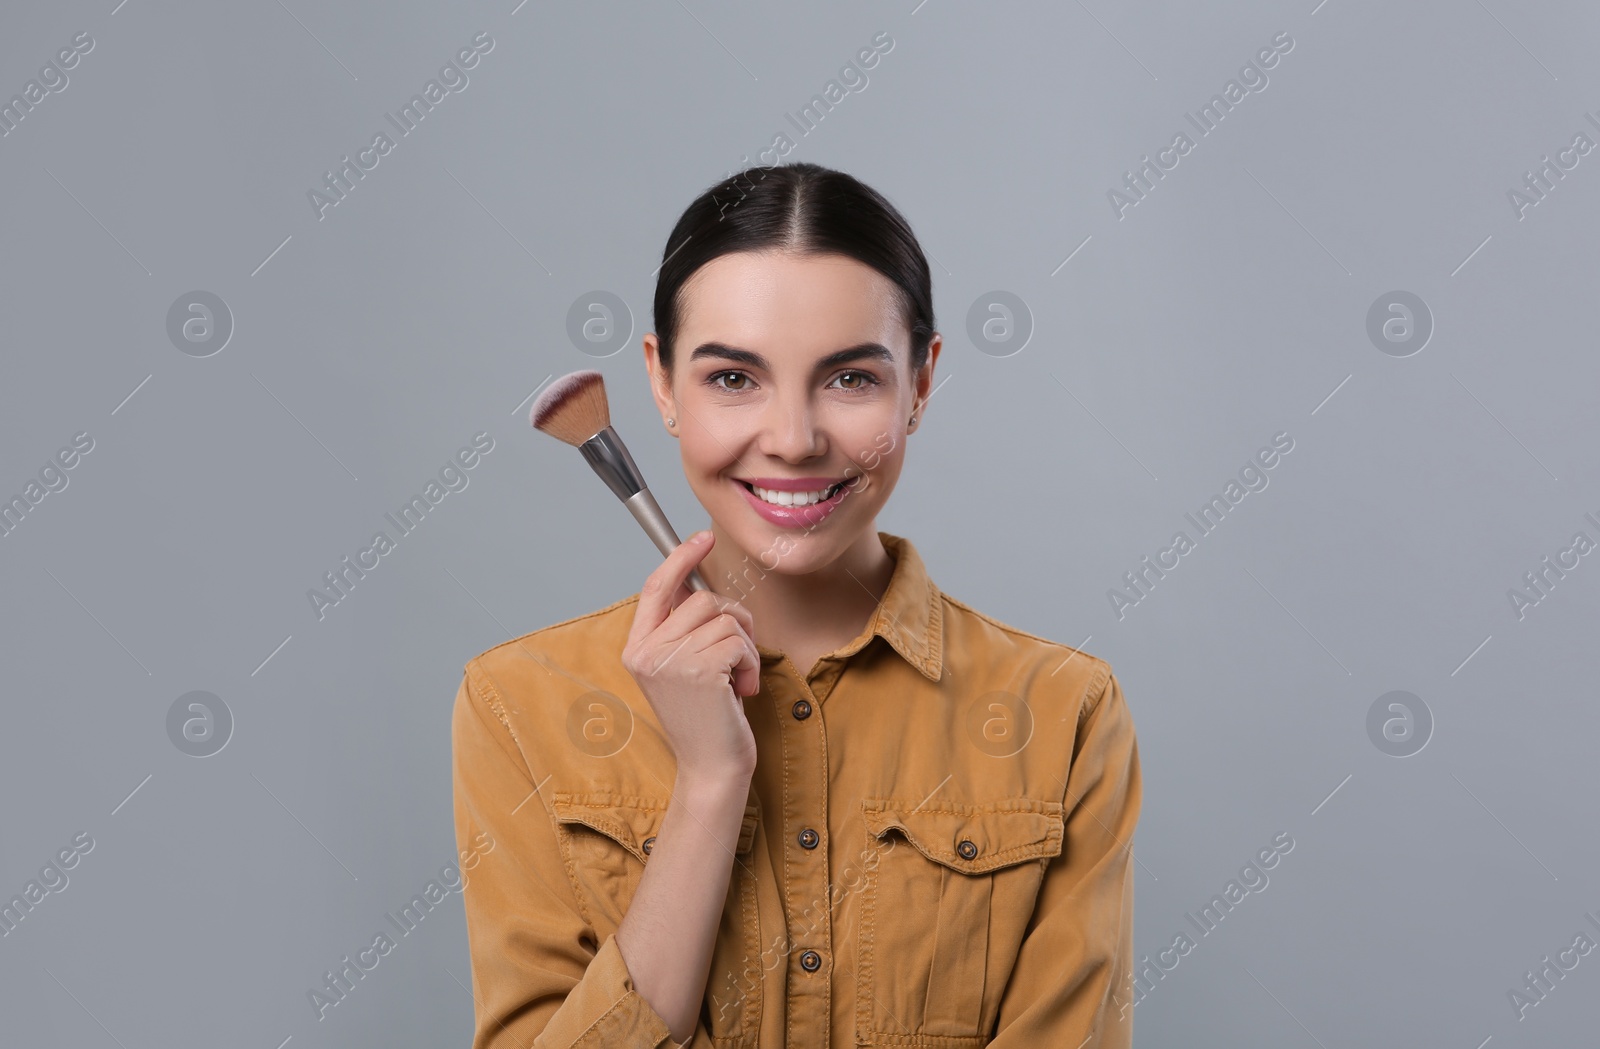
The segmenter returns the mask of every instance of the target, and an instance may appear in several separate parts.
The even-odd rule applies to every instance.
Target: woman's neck
[[[786,573],[780,556],[776,570],[767,568],[776,559],[770,552],[763,558],[743,552],[723,536],[701,564],[702,571],[716,592],[739,601],[752,613],[757,645],[786,653],[804,675],[816,658],[845,645],[864,630],[889,584],[895,564],[873,527],[868,529],[830,564],[803,574]]]

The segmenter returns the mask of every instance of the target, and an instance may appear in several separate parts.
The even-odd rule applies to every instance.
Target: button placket
[[[787,1034],[791,1044],[827,1045],[827,1034],[818,1042],[817,1032],[828,1032],[831,1021],[831,970],[826,957],[832,946],[828,851],[820,828],[826,827],[828,801],[826,736],[821,703],[787,657],[783,661],[785,683],[801,694],[789,704],[779,701],[780,718],[785,791],[782,801],[784,848],[784,906],[791,965],[787,982]]]

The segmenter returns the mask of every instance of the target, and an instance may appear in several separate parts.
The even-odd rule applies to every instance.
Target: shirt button
[[[802,968],[809,972],[815,972],[820,968],[821,962],[820,954],[813,950],[807,950],[802,953],[800,957],[800,961]]]
[[[808,700],[801,699],[795,702],[792,709],[794,718],[798,720],[803,720],[809,717],[811,713],[811,706]]]
[[[651,853],[655,839],[654,835],[645,839],[642,844],[642,850],[648,855]]]
[[[816,848],[819,842],[819,835],[814,829],[806,828],[798,835],[798,840],[802,847],[809,850]]]
[[[979,851],[977,846],[971,840],[962,840],[958,845],[957,850],[960,856],[965,859],[970,860],[976,857]]]

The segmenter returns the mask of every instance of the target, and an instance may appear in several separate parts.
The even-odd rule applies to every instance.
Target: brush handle
[[[622,500],[663,554],[668,556],[681,542],[646,486],[641,473],[619,434],[609,424],[578,446],[584,458],[618,498]],[[686,581],[691,590],[711,590],[706,581],[695,568]]]
[[[664,556],[673,552],[681,542],[648,488],[642,488],[623,501]],[[692,590],[710,590],[709,586],[696,568],[691,570],[686,583]]]

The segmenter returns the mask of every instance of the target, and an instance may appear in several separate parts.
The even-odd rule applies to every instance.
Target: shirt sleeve
[[[475,1019],[472,1049],[611,1049],[683,1049],[672,1038],[667,1023],[635,989],[614,934],[600,942],[581,909],[566,873],[553,819],[535,790],[535,782],[512,732],[499,717],[500,702],[491,682],[469,663],[457,695],[452,718],[452,767],[456,839],[461,854]],[[701,1034],[699,1023],[689,1042]]]
[[[1104,686],[1082,714],[1063,800],[1065,815],[1063,850],[1048,867],[1014,971],[1001,999],[992,1049],[1016,1049],[1046,1045],[1080,1049],[1129,1049],[1132,1042],[1132,1005],[1121,980],[1132,975],[1133,893],[1132,841],[1142,801],[1142,781],[1133,723],[1118,682],[1107,666]]]

